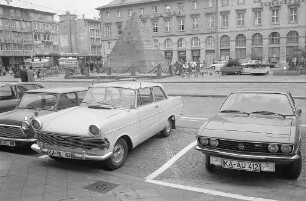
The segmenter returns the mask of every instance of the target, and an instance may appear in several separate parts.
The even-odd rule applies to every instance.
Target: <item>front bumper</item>
[[[101,161],[105,160],[111,156],[112,154],[112,152],[109,152],[103,155],[91,155],[87,153],[84,150],[80,153],[76,153],[70,150],[69,151],[73,154],[73,158],[72,159],[86,160]],[[43,155],[48,155],[48,149],[46,148],[42,148],[37,144],[33,144],[31,147],[31,149]]]
[[[0,140],[11,141],[19,142],[24,143],[34,143],[38,140],[37,139],[31,138],[23,138],[25,139],[21,138],[12,138],[0,137]]]
[[[235,159],[239,160],[243,159],[252,161],[257,162],[272,162],[276,164],[280,164],[282,165],[289,164],[299,159],[301,157],[297,154],[288,156],[277,156],[273,155],[273,156],[268,155],[264,155],[256,154],[258,155],[250,154],[233,152],[229,152],[217,150],[213,150],[201,147],[197,145],[195,148],[197,150],[207,155],[213,156],[226,158],[231,159]]]

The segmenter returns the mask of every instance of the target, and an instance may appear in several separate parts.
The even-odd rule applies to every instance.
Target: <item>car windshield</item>
[[[255,114],[270,115],[291,116],[293,115],[293,111],[289,100],[287,96],[283,94],[263,93],[233,93],[226,99],[219,112],[226,113],[236,113]]]
[[[86,104],[87,105],[99,105],[100,107],[113,108],[130,108],[135,106],[135,91],[131,89],[122,88],[118,87],[93,87],[88,89],[88,91],[82,103],[82,105]]]
[[[55,94],[34,93],[33,93],[26,93],[22,98],[19,103],[17,107],[18,108],[34,109],[49,110],[54,110],[56,105],[58,101],[57,95]]]

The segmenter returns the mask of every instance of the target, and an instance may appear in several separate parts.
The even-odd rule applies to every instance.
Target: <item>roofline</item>
[[[238,93],[257,93],[272,94],[281,94],[286,95],[289,93],[287,92],[273,91],[237,91],[235,92],[231,92],[231,94]]]
[[[44,11],[30,8],[26,8],[15,6],[8,5],[0,4],[0,6],[12,8],[16,8],[17,10],[17,8],[22,10],[33,11],[45,13],[56,15],[57,14],[52,12],[46,11]]]
[[[104,6],[101,6],[94,9],[99,10],[111,8],[123,7],[124,6],[135,5],[149,3],[159,2],[161,0],[141,0],[143,1],[133,2],[122,3],[110,5],[108,4]]]

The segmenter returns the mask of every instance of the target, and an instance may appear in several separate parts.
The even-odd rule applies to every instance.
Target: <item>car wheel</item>
[[[284,176],[289,179],[297,179],[300,175],[302,168],[302,157],[300,153],[299,155],[299,159],[290,164],[283,168],[283,176]]]
[[[205,155],[205,167],[208,172],[213,172],[215,169],[215,165],[210,164],[210,156],[209,155]]]
[[[162,137],[166,137],[170,136],[172,129],[172,123],[171,118],[168,118],[165,128],[161,131],[161,135]]]
[[[107,159],[106,159],[105,163],[105,167],[110,170],[114,170],[119,168],[122,166],[126,159],[128,154],[128,146],[126,140],[125,140],[122,138],[120,138],[115,144],[113,151],[113,152],[112,156]]]

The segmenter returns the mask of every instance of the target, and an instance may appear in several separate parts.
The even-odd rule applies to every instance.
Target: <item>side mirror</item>
[[[302,109],[298,108],[296,111],[296,114],[300,116],[302,113]]]

